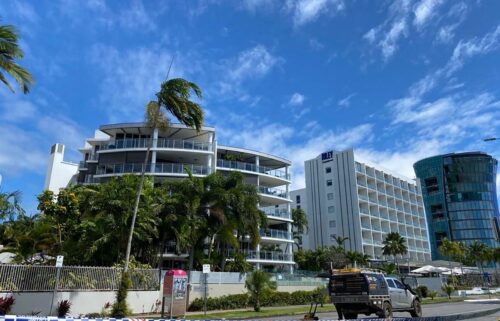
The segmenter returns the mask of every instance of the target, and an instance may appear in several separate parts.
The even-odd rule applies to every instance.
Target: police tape
[[[0,317],[0,321],[210,321],[221,320],[219,319],[205,319],[201,320],[181,319],[162,319],[140,318],[125,318],[121,319],[111,318],[87,318],[83,317],[79,318],[67,317],[61,318],[49,316],[45,317],[39,316],[27,316],[5,315]],[[363,319],[363,321],[437,321],[446,321],[451,319],[446,316],[437,316],[433,317],[422,317],[418,318],[404,317],[398,317],[383,319],[378,318],[368,319]],[[320,319],[323,321],[342,321],[336,319]],[[278,320],[281,321],[300,321],[304,319],[291,319],[289,320]],[[249,321],[264,321],[264,320],[259,319],[246,320]],[[225,321],[242,321],[240,320],[222,319]],[[273,321],[272,319],[266,319],[265,321]],[[349,320],[342,320],[347,321]]]

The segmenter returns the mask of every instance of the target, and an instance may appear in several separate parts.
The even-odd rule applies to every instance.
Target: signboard
[[[205,274],[210,273],[210,265],[208,264],[203,264],[203,273]]]
[[[333,151],[327,151],[329,152],[322,153],[322,161],[326,161],[332,159],[333,157]]]
[[[175,300],[183,299],[186,297],[187,287],[187,278],[183,277],[177,278],[179,277],[174,277],[173,280],[173,291],[174,295],[173,296]]]
[[[57,256],[56,261],[56,267],[60,267],[59,268],[63,266],[63,262],[64,256]]]

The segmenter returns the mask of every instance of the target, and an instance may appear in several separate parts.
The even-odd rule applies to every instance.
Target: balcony
[[[238,170],[249,171],[272,176],[282,179],[286,180],[290,180],[290,174],[288,174],[284,171],[263,166],[258,166],[255,164],[243,162],[235,161],[230,161],[221,159],[217,159],[217,166],[223,168],[235,169]]]
[[[368,201],[368,197],[366,195],[358,194],[358,198],[365,201]]]
[[[252,261],[254,260],[267,261],[293,262],[293,255],[285,253],[278,251],[260,251],[244,250],[239,251],[244,255],[247,260]],[[228,251],[227,256],[230,257],[234,256],[235,251]]]
[[[270,238],[288,240],[292,240],[292,234],[287,231],[283,230],[270,229],[264,230],[266,229],[260,229],[260,236],[266,238]]]
[[[207,166],[190,164],[170,163],[156,163],[154,167],[154,172],[151,171],[151,164],[147,164],[146,167],[145,172],[149,174],[153,173],[156,174],[181,174],[188,175],[185,169],[189,169],[193,175],[207,175],[211,173],[211,168]],[[112,175],[116,174],[137,173],[141,173],[143,169],[144,165],[143,163],[123,163],[119,164],[111,164],[101,165],[97,168],[96,175]]]
[[[89,169],[87,167],[86,161],[80,161],[78,167],[79,170],[85,170]]]
[[[185,140],[173,139],[159,138],[156,142],[157,149],[179,149],[201,151],[212,151],[212,143],[194,140]],[[150,138],[142,138],[140,139],[121,139],[113,141],[108,142],[100,145],[100,150],[128,149],[143,149],[147,148],[150,143]],[[154,147],[154,141],[153,144]]]
[[[85,175],[84,178],[83,184],[96,184],[100,183],[100,179],[98,178],[96,178],[92,175]]]
[[[262,211],[268,216],[287,219],[290,220],[291,220],[291,216],[287,209],[271,208],[261,208]]]
[[[284,190],[279,189],[275,188],[267,187],[263,186],[259,186],[258,188],[258,192],[262,194],[278,197],[287,199],[288,197],[287,192]]]

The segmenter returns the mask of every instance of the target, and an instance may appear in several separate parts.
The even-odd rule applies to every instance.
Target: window
[[[328,213],[334,213],[335,209],[334,211],[334,206],[329,206],[328,209]]]
[[[401,289],[405,289],[405,287],[400,281],[396,280],[394,280],[394,282],[397,288]]]
[[[436,232],[435,234],[435,238],[437,247],[440,247],[444,238],[447,238],[447,233],[445,232]]]
[[[435,193],[433,192],[438,192],[439,190],[438,182],[436,177],[429,177],[431,178],[426,178],[424,181],[425,186],[428,194]]]
[[[334,196],[333,193],[328,193],[327,196],[328,201],[329,200],[333,200]]]
[[[396,288],[396,287],[392,279],[386,279],[387,283],[390,288]]]
[[[331,173],[331,167],[326,167],[325,171],[327,172],[325,173]]]
[[[330,222],[329,220],[329,227],[331,228],[335,228],[336,226],[336,221],[335,220],[331,220]]]
[[[332,186],[333,185],[333,181],[330,179],[326,181],[326,185],[328,186]]]
[[[300,195],[296,195],[296,203],[299,204],[301,203],[301,200]]]
[[[297,205],[296,208],[297,209],[301,209],[301,205]]]

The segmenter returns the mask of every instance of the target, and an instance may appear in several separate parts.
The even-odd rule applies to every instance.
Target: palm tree
[[[203,121],[203,110],[199,104],[190,100],[192,91],[200,100],[202,97],[201,91],[196,84],[180,78],[176,78],[162,82],[160,91],[156,94],[157,98],[156,102],[153,101],[149,102],[146,108],[146,124],[153,134],[155,129],[160,129],[168,127],[168,120],[165,114],[162,112],[161,107],[174,116],[181,123],[189,127],[193,127],[199,132],[201,129]],[[150,151],[153,141],[153,135],[151,135],[147,148],[145,159],[141,172],[141,179],[138,186],[135,201],[125,259],[124,271],[127,271],[130,257],[131,246],[135,223],[147,165]]]
[[[397,267],[399,273],[399,266],[397,260],[397,255],[403,255],[407,253],[406,241],[399,233],[395,232],[391,232],[386,235],[386,237],[382,243],[384,245],[382,249],[384,255],[392,255],[394,259],[394,263]]]
[[[18,45],[18,35],[15,27],[8,25],[0,25],[0,69],[14,78],[23,92],[25,94],[29,92],[30,86],[35,82],[29,72],[15,62],[15,60],[23,58],[24,54]],[[12,87],[6,78],[4,73],[0,71],[0,81],[4,83],[13,93],[14,91]]]
[[[308,229],[308,222],[307,215],[303,209],[292,209],[292,216],[293,224],[292,222],[293,234],[293,238],[298,241],[294,243],[296,244],[298,249],[302,248],[301,247],[302,239],[302,234],[307,233]]]
[[[21,196],[21,191],[13,191],[15,192],[6,193],[0,192],[0,219],[5,219],[14,220],[17,216],[24,215],[24,211],[20,204]]]
[[[346,257],[350,260],[353,267],[355,266],[353,265],[359,264],[362,266],[363,266],[367,265],[370,258],[370,256],[369,255],[354,251],[349,251],[346,253]]]
[[[476,266],[480,269],[482,273],[484,273],[483,264],[487,255],[487,251],[488,247],[484,243],[477,241],[479,240],[474,240],[469,246],[469,252],[473,254],[476,264]]]
[[[259,312],[260,310],[260,306],[261,298],[270,292],[276,289],[276,283],[270,280],[270,275],[261,270],[256,270],[247,276],[245,283],[245,286],[249,292],[252,303],[253,303],[254,311]]]
[[[350,240],[348,239],[350,238],[341,236],[334,234],[332,234],[331,237],[337,244],[337,248],[340,249],[345,250],[345,244],[344,246],[345,241]]]

